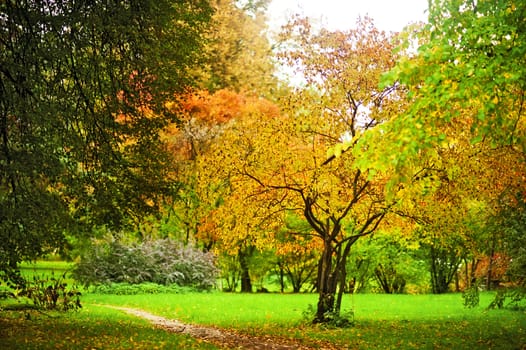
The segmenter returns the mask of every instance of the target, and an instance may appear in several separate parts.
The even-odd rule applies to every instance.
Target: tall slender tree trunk
[[[469,283],[469,287],[471,287],[475,285],[477,283],[475,275],[476,273],[477,267],[480,261],[479,259],[473,259],[471,263],[470,279]]]
[[[332,261],[333,249],[329,234],[324,241],[323,253],[320,259],[318,267],[318,300],[316,316],[315,315],[314,323],[322,323],[326,321],[326,316],[328,312],[334,312],[335,294],[335,290],[333,287]]]
[[[343,299],[343,295],[345,291],[347,283],[346,284],[347,274],[347,259],[350,253],[351,246],[356,242],[357,238],[351,240],[346,243],[345,248],[338,262],[339,286],[335,310],[339,313],[341,309],[342,299]]]
[[[488,256],[489,261],[488,262],[488,266],[486,280],[486,290],[490,291],[491,289],[492,291],[492,279],[494,260],[494,246],[492,243],[492,247],[489,255]]]
[[[240,281],[241,279],[241,292],[246,293],[250,293],[253,291],[252,284],[249,271],[249,258],[253,249],[249,247],[245,249],[240,249],[238,253],[241,272]]]
[[[280,292],[283,293],[284,293],[285,285],[285,273],[283,265],[283,263],[279,262],[278,261],[279,272],[280,288]]]

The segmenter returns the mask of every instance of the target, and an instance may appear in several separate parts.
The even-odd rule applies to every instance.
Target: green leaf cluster
[[[469,132],[473,144],[487,139],[495,145],[513,145],[524,150],[526,130],[524,119],[524,92],[526,88],[526,69],[524,63],[526,52],[526,2],[513,0],[495,1],[434,0],[429,2],[429,23],[418,31],[417,38],[411,37],[407,40],[417,40],[419,44],[417,53],[408,53],[407,57],[398,61],[397,66],[383,76],[381,86],[397,85],[407,91],[408,108],[381,127],[384,131],[373,136],[366,153],[367,157],[376,157],[401,172],[410,161],[420,158],[423,151],[451,139],[447,129],[459,123]],[[378,143],[388,145],[384,150]]]

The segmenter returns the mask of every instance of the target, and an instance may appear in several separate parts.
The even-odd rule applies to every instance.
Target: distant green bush
[[[197,290],[209,290],[214,286],[218,274],[213,255],[169,239],[147,241],[137,244],[128,245],[117,241],[104,242],[93,245],[81,258],[80,262],[75,265],[72,275],[78,281],[86,286],[95,285],[110,285],[114,283],[122,283],[130,285],[148,283],[152,283],[164,286],[176,285],[180,287],[187,287]]]
[[[194,291],[196,289],[189,287],[182,287],[176,284],[168,285],[161,285],[156,283],[147,282],[139,284],[119,283],[103,284],[89,287],[89,292],[99,294],[127,295],[150,294],[175,293],[185,293]]]
[[[465,307],[468,308],[474,308],[480,305],[480,300],[479,285],[475,283],[475,284],[465,290],[462,294],[463,302]]]

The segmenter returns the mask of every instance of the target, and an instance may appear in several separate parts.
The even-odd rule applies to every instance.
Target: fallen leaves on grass
[[[309,350],[314,348],[304,344],[296,340],[281,338],[273,336],[257,336],[245,334],[236,331],[220,329],[212,327],[187,324],[181,322],[177,320],[172,320],[162,317],[154,315],[145,311],[131,308],[111,306],[107,305],[105,306],[120,310],[125,312],[148,320],[158,327],[168,331],[187,334],[195,338],[209,342],[226,349],[276,350],[287,350],[291,349],[298,350]],[[337,348],[330,344],[319,344],[315,347],[318,349],[332,350]]]

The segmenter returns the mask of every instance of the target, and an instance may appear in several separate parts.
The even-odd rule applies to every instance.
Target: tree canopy
[[[398,83],[408,90],[410,106],[405,112],[399,113],[391,122],[384,125],[376,136],[385,139],[379,147],[370,147],[365,158],[379,155],[400,171],[406,164],[405,160],[419,157],[419,152],[442,142],[450,137],[444,129],[456,121],[460,121],[465,131],[470,133],[472,143],[487,140],[498,145],[509,144],[524,150],[526,129],[524,115],[526,71],[523,64],[526,53],[525,6],[524,1],[479,1],[438,0],[429,2],[429,23],[418,31],[417,38],[420,45],[416,54],[409,54],[399,60],[396,66],[384,76],[384,83],[390,85]],[[409,46],[417,40],[413,37],[405,44]],[[389,145],[383,151],[381,145]]]
[[[165,99],[188,84],[189,70],[195,63],[200,45],[202,28],[212,13],[206,0],[180,2],[162,1],[17,1],[7,0],[0,4],[0,238],[0,272],[4,278],[9,276],[19,261],[34,258],[49,250],[64,247],[64,230],[72,232],[90,231],[95,224],[118,228],[126,225],[131,217],[156,210],[156,199],[170,190],[165,177],[167,157],[159,140],[159,130],[175,117],[164,108]]]
[[[276,91],[277,81],[273,75],[274,69],[272,58],[271,45],[266,33],[265,12],[268,0],[257,1],[221,0],[210,1],[215,11],[209,26],[204,35],[207,41],[203,51],[205,58],[203,64],[195,71],[201,88],[214,92],[223,89],[230,89],[235,91],[264,96],[268,99],[273,99]]]

